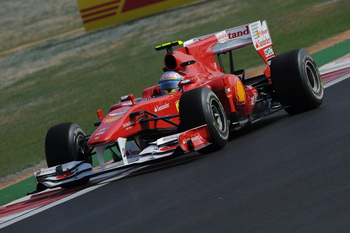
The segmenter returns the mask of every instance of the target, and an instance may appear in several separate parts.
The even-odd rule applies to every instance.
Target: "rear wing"
[[[183,43],[184,47],[214,35],[218,38],[218,43],[214,46],[213,51],[214,55],[225,53],[229,51],[237,49],[251,45],[254,45],[255,49],[264,60],[266,64],[268,64],[268,60],[275,56],[276,56],[274,50],[268,27],[266,21],[256,21],[256,22],[232,28],[210,34],[194,38]]]

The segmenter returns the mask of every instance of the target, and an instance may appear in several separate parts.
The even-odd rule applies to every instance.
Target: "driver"
[[[161,93],[161,95],[166,95],[175,93],[179,89],[178,85],[179,83],[183,78],[183,76],[176,72],[172,71],[166,71],[161,77],[158,85]]]

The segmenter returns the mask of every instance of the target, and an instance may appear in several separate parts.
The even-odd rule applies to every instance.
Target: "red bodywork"
[[[239,116],[246,116],[250,114],[254,107],[258,93],[256,89],[251,86],[244,86],[241,81],[237,76],[230,74],[226,74],[217,62],[213,50],[214,46],[218,43],[218,37],[214,35],[179,49],[173,52],[168,52],[165,56],[164,60],[167,70],[176,71],[185,77],[179,84],[181,88],[179,92],[170,95],[160,96],[160,92],[158,86],[153,86],[144,90],[141,98],[137,99],[130,98],[117,104],[112,106],[108,115],[104,117],[99,127],[91,136],[88,142],[88,146],[93,147],[100,145],[114,143],[120,137],[131,139],[133,136],[141,131],[151,129],[163,129],[174,128],[174,124],[161,120],[144,121],[144,119],[153,117],[150,113],[160,116],[179,115],[178,107],[182,93],[200,87],[207,87],[213,91],[219,98],[228,117],[234,112]],[[170,119],[172,123],[179,124],[180,120],[178,116]],[[268,73],[268,65],[265,73]],[[192,64],[184,65],[186,62]]]

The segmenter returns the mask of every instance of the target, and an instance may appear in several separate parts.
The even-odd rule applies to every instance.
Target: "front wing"
[[[207,125],[203,125],[184,132],[160,138],[156,141],[152,143],[138,154],[131,155],[127,156],[125,153],[126,138],[119,138],[117,141],[122,157],[121,161],[109,163],[105,163],[103,158],[105,150],[107,146],[102,146],[95,148],[99,161],[100,166],[94,169],[91,164],[83,161],[74,161],[60,165],[48,168],[43,168],[34,173],[37,185],[37,189],[33,193],[42,191],[48,188],[53,188],[63,186],[67,186],[70,184],[78,183],[84,179],[88,179],[92,177],[99,176],[103,174],[113,172],[114,175],[118,175],[124,173],[137,166],[150,164],[164,158],[170,158],[179,150],[185,153],[199,150],[209,145],[210,143],[210,134]]]

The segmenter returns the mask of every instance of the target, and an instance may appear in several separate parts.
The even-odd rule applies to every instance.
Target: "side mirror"
[[[135,99],[134,94],[130,94],[128,95],[127,95],[120,97],[120,101],[122,102],[129,101],[133,101]]]
[[[104,115],[102,109],[98,109],[100,110],[97,110],[97,115],[100,121],[102,121],[104,117]]]
[[[192,84],[200,80],[199,79],[197,76],[187,79],[185,79],[179,82],[178,86],[181,88],[183,86],[188,84]]]

